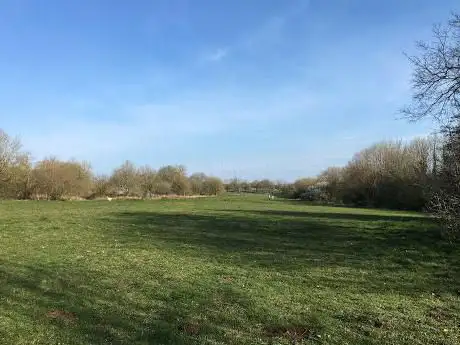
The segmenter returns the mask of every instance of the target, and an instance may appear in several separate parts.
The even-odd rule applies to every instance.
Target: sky
[[[344,165],[358,151],[380,140],[407,139],[429,134],[435,127],[428,120],[413,124],[402,118],[398,110],[410,101],[411,66],[403,53],[414,54],[416,40],[430,40],[432,25],[445,22],[453,10],[460,10],[459,0],[391,0],[387,1],[355,0],[122,0],[0,0],[0,127],[12,136],[17,136],[36,160],[52,155],[62,159],[89,160],[97,173],[107,173],[128,159],[139,165],[148,164],[156,168],[169,164],[185,164],[190,172],[200,171],[225,178],[270,179],[292,180],[299,177],[315,175],[327,167]]]

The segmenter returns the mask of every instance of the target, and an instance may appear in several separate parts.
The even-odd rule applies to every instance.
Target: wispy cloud
[[[290,21],[296,16],[303,14],[309,6],[310,2],[309,0],[298,0],[286,8],[283,12],[268,18],[259,26],[245,35],[238,44],[242,49],[253,51],[266,47],[272,46],[282,40],[283,36],[283,31]]]
[[[264,48],[271,47],[282,40],[284,29],[291,19],[305,11],[308,7],[310,2],[309,0],[297,0],[293,5],[286,7],[286,9],[280,13],[267,18],[258,25],[256,25],[253,29],[248,31],[235,42],[231,43],[226,46],[217,49],[205,55],[204,60],[210,62],[218,62],[226,58],[230,55],[230,52],[235,53],[243,51],[248,52],[254,52]]]
[[[205,56],[205,60],[211,62],[217,62],[223,60],[228,55],[229,51],[229,49],[227,48],[220,48]]]
[[[152,152],[167,150],[174,146],[182,146],[194,139],[209,136],[214,137],[234,132],[244,126],[252,127],[260,123],[268,124],[311,112],[315,105],[314,96],[308,94],[308,90],[300,89],[295,92],[287,88],[281,87],[259,97],[247,97],[247,93],[235,91],[228,94],[217,91],[205,90],[178,94],[174,99],[158,103],[126,104],[122,113],[115,118],[86,118],[67,116],[65,109],[58,112],[54,117],[50,116],[46,122],[42,122],[32,128],[26,128],[20,132],[25,146],[30,149],[37,160],[52,153],[63,159],[71,158],[86,159],[97,162],[109,160],[114,157],[119,158],[126,154],[125,158],[129,158],[129,152],[141,152],[145,150]],[[91,106],[92,102],[88,101],[86,105]]]

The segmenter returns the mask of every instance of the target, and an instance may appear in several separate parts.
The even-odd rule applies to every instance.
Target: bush
[[[446,191],[440,191],[433,195],[432,199],[429,205],[430,210],[433,211],[440,221],[443,229],[442,234],[443,236],[452,241],[458,240],[460,237],[460,197],[457,195],[445,192]]]
[[[204,189],[205,182],[207,178],[207,176],[203,173],[195,173],[190,176],[189,181],[192,194],[197,195],[201,195],[205,194]]]
[[[171,192],[177,195],[186,195],[190,193],[191,187],[188,179],[186,174],[186,170],[184,166],[180,165],[175,166],[170,165],[162,167],[158,171],[157,176],[159,180],[169,183]]]
[[[161,195],[168,195],[172,193],[172,188],[171,183],[170,183],[166,181],[157,180],[154,185],[154,189],[153,187],[154,194]]]
[[[139,196],[141,188],[139,175],[137,170],[133,163],[129,161],[125,161],[122,165],[114,170],[110,178],[110,184],[113,189],[113,194],[117,195],[132,196]]]
[[[157,176],[155,170],[154,170],[148,166],[144,166],[140,168],[139,168],[138,172],[140,185],[139,188],[141,192],[143,197],[151,197],[154,193],[155,195],[155,185],[157,180]]]
[[[36,186],[35,190],[38,194],[42,195],[51,200],[57,200],[70,196],[85,197],[91,195],[92,179],[92,175],[91,170],[88,164],[72,161],[61,161],[54,158],[48,158],[37,163],[32,172],[32,177]]]
[[[110,180],[108,176],[104,175],[97,175],[99,176],[95,176],[93,180],[93,184],[92,193],[89,198],[100,197],[106,196],[110,194]]]
[[[207,177],[204,182],[203,185],[203,194],[208,195],[217,195],[222,193],[226,190],[225,189],[223,182],[220,178],[214,177]]]

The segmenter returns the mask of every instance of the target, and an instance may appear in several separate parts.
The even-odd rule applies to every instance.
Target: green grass
[[[380,344],[460,344],[460,254],[458,248],[443,242],[431,220],[417,214],[314,206],[288,201],[269,201],[261,197],[224,197],[204,199],[167,201],[0,202],[0,344],[10,345],[31,344]]]

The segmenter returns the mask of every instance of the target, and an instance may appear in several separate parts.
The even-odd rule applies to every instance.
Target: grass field
[[[460,344],[460,250],[441,241],[431,220],[418,215],[395,212],[312,206],[290,201],[269,201],[261,197],[226,197],[220,198],[154,201],[22,202],[0,202],[0,344],[247,344]]]

